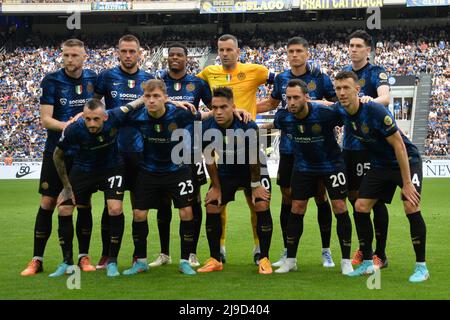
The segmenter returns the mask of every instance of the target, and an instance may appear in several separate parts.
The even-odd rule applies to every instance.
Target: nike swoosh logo
[[[34,172],[36,171],[32,171],[27,173],[21,174],[18,172],[16,174],[16,178],[21,178]]]
[[[124,192],[120,192],[116,191],[116,194],[119,195],[124,194]]]
[[[120,83],[114,82],[113,85],[116,86],[122,84]]]

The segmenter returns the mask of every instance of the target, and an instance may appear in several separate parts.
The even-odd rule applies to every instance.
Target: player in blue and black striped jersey
[[[275,77],[273,90],[269,98],[258,103],[258,113],[275,109],[281,103],[280,110],[287,108],[287,104],[285,91],[288,83],[291,79],[300,79],[307,84],[308,92],[308,96],[312,101],[319,100],[324,104],[332,104],[336,97],[331,79],[313,64],[307,63],[309,55],[309,44],[304,38],[298,37],[294,37],[288,40],[287,49],[287,56],[291,69],[286,70]],[[279,185],[282,195],[282,204],[280,214],[280,223],[282,231],[284,246],[283,253],[279,261],[275,262],[273,266],[280,266],[286,258],[287,249],[286,238],[286,229],[287,223],[291,210],[291,192],[290,188],[294,159],[292,141],[282,129],[281,134],[279,148],[280,158],[278,170],[277,184]],[[324,267],[334,267],[330,249],[330,244],[332,224],[332,214],[323,183],[320,183],[318,193],[315,197],[318,210],[318,221],[321,233],[322,247],[322,261]]]
[[[136,181],[134,210],[133,215],[133,236],[135,248],[135,254],[137,258],[130,269],[124,271],[124,275],[132,275],[148,270],[147,260],[148,212],[150,208],[160,208],[162,199],[168,194],[172,198],[175,208],[179,208],[180,220],[181,254],[180,271],[185,274],[195,274],[188,261],[193,241],[193,217],[191,205],[194,188],[189,165],[185,164],[184,155],[177,160],[172,157],[173,149],[180,144],[184,148],[185,141],[172,140],[173,133],[181,131],[183,139],[190,139],[189,133],[185,128],[196,120],[201,120],[203,113],[194,114],[190,111],[184,110],[168,102],[166,87],[163,81],[154,79],[146,82],[142,85],[144,92],[143,99],[146,107],[127,114],[126,124],[135,126],[142,135],[144,145],[143,158],[140,164],[140,170]],[[182,149],[191,152],[190,147]]]
[[[183,44],[177,43],[173,43],[168,48],[168,70],[164,70],[160,72],[158,78],[165,82],[168,96],[171,101],[184,102],[190,103],[198,110],[201,102],[208,107],[211,102],[211,90],[207,82],[193,75],[188,74],[186,68],[188,56],[188,50]],[[201,228],[202,220],[202,211],[200,190],[201,186],[207,182],[206,176],[202,162],[196,162],[192,159],[191,165],[194,188],[194,194],[192,206],[194,221],[194,240],[189,259],[191,266],[196,267],[200,265],[197,256],[197,246]],[[170,225],[172,216],[170,199],[169,197],[158,211],[157,215],[157,219],[161,248],[161,252],[157,259],[149,264],[152,268],[169,263],[171,260],[169,252],[170,232]],[[186,128],[191,134],[191,142],[193,143],[195,138],[199,138],[194,135],[194,126],[190,125]]]
[[[337,232],[342,253],[341,268],[343,274],[347,274],[353,271],[350,258],[352,228],[345,201],[347,194],[347,189],[344,162],[341,151],[335,136],[334,127],[342,125],[340,113],[335,104],[330,107],[313,102],[307,102],[307,84],[300,79],[293,79],[288,82],[286,90],[286,101],[288,109],[282,109],[277,112],[274,122],[274,127],[283,130],[291,138],[294,157],[294,164],[292,173],[291,184],[292,209],[287,224],[287,258],[275,272],[284,273],[297,269],[296,256],[299,242],[303,229],[303,220],[307,207],[308,199],[316,195],[319,182],[323,181],[328,192],[337,221]]]
[[[100,73],[95,91],[95,96],[99,99],[104,98],[105,104],[107,110],[117,108],[137,99],[144,94],[140,84],[155,77],[153,75],[139,68],[139,63],[142,55],[139,39],[132,35],[125,35],[120,38],[118,43],[117,54],[119,58],[119,65],[113,68],[104,71]],[[133,188],[139,169],[139,163],[142,157],[143,145],[142,137],[136,128],[130,126],[120,127],[118,138],[118,146],[124,160],[125,170],[124,182],[126,190],[130,190],[130,195],[132,207],[134,203]],[[105,200],[105,205],[102,216],[101,224],[102,246],[102,254],[100,260],[97,265],[97,269],[102,269],[106,268],[109,249],[109,220],[108,209]]]
[[[267,169],[262,167],[265,162],[261,153],[257,126],[254,121],[244,122],[240,121],[234,114],[235,107],[232,88],[223,87],[214,89],[211,107],[214,117],[203,122],[202,126],[204,146],[204,152],[208,171],[211,177],[211,186],[206,197],[206,229],[210,252],[210,257],[198,272],[222,271],[223,267],[220,251],[220,240],[222,232],[221,214],[227,203],[234,200],[236,191],[243,188],[249,208],[257,213],[257,233],[260,245],[260,258],[258,262],[260,274],[272,274],[272,268],[269,259],[269,252],[273,226],[270,211],[270,193],[271,187]],[[216,166],[215,153],[218,157]]]
[[[42,196],[36,219],[34,233],[34,249],[33,258],[26,269],[22,271],[21,275],[26,276],[32,275],[43,271],[42,265],[44,252],[47,241],[50,236],[52,227],[52,214],[57,204],[57,198],[63,187],[54,166],[52,156],[62,132],[67,125],[72,122],[72,118],[82,111],[85,103],[94,96],[94,89],[97,79],[96,73],[87,69],[82,69],[87,57],[83,42],[77,39],[69,39],[62,44],[62,55],[64,68],[46,75],[41,83],[42,94],[40,99],[41,109],[41,119],[43,127],[47,129],[48,133],[43,156],[43,161],[39,189]],[[78,210],[77,223],[77,235],[80,250],[79,265],[83,271],[91,271],[93,267],[90,263],[87,250],[89,244],[92,226],[92,216],[90,207]],[[75,150],[68,150],[67,155],[67,165],[70,170],[72,156]],[[58,211],[62,214],[67,208],[59,206]]]
[[[361,88],[359,95],[362,102],[365,103],[373,100],[387,107],[390,99],[389,90],[388,77],[383,67],[370,64],[368,59],[371,49],[371,37],[366,31],[358,30],[349,35],[349,53],[352,64],[343,68],[346,71],[352,71],[356,73],[358,77],[358,83]],[[343,147],[349,186],[349,200],[353,207],[357,198],[360,185],[363,177],[370,168],[370,164],[367,151],[363,145],[349,133],[350,127],[344,127]],[[388,227],[388,213],[386,205],[381,200],[373,207],[374,215],[374,223],[376,238],[376,248],[374,256],[374,262],[381,268],[387,267],[387,260],[385,251]],[[355,252],[352,263],[357,264],[361,263],[362,254],[359,249]]]
[[[104,191],[109,214],[110,232],[107,273],[108,276],[118,276],[117,258],[121,243],[124,230],[124,218],[122,205],[124,190],[123,178],[124,174],[123,160],[118,150],[117,141],[119,128],[123,122],[125,113],[119,108],[106,111],[103,103],[97,99],[91,99],[85,104],[82,118],[68,126],[63,133],[53,156],[55,165],[64,187],[61,197],[61,203],[71,207],[72,212],[75,205],[79,208],[88,207],[91,202],[92,194],[98,190]],[[64,223],[63,227],[58,230],[60,242],[63,254],[63,261],[50,276],[55,277],[65,274],[73,263],[72,251],[73,229],[71,211],[60,218]],[[77,150],[74,156],[73,166],[69,174],[64,162],[64,155],[72,149]]]
[[[356,74],[350,71],[340,71],[335,78],[335,88],[340,103],[340,110],[345,122],[354,138],[361,142],[369,152],[369,158],[372,167],[363,178],[359,191],[359,195],[355,205],[356,209],[355,219],[360,246],[363,253],[363,263],[349,276],[357,276],[374,272],[374,263],[372,257],[373,228],[370,216],[371,209],[379,199],[386,203],[391,203],[397,186],[401,186],[401,191],[404,209],[410,224],[411,239],[416,255],[416,264],[414,272],[409,279],[412,282],[419,282],[427,280],[429,276],[425,261],[426,226],[420,211],[420,197],[422,182],[422,161],[417,148],[400,132],[392,115],[384,106],[374,101],[362,102],[358,96],[360,88]]]

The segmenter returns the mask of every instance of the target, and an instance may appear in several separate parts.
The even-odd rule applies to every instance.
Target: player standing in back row
[[[34,247],[33,258],[26,269],[21,272],[22,276],[34,275],[43,271],[43,259],[45,247],[52,230],[52,215],[57,203],[57,198],[63,187],[62,183],[56,171],[53,160],[53,152],[65,127],[72,122],[71,118],[81,112],[85,103],[94,96],[94,88],[98,77],[92,70],[82,69],[87,57],[83,42],[77,39],[69,39],[62,44],[63,68],[55,72],[47,74],[42,81],[41,86],[42,94],[40,99],[41,109],[41,118],[42,126],[47,129],[48,134],[43,155],[43,159],[39,190],[41,197],[40,207],[37,214],[34,231]],[[92,271],[96,269],[90,263],[88,251],[92,227],[92,215],[90,206],[78,210],[76,230],[80,248],[79,265],[83,271]],[[74,150],[69,150],[66,155],[66,165],[69,172],[72,164]],[[70,208],[66,206],[58,206],[58,213],[67,212]],[[63,222],[59,219],[60,228]]]

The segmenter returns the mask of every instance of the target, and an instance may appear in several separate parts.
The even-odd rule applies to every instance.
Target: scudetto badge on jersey
[[[130,89],[134,88],[136,83],[135,80],[128,80],[128,86]]]
[[[75,87],[75,91],[78,95],[82,94],[83,89],[82,86],[83,85],[78,85]]]
[[[156,124],[154,127],[155,131],[159,133],[162,132],[163,127],[162,124]]]
[[[177,83],[179,82],[175,83],[174,84],[174,90],[179,91],[180,91],[182,86],[181,83]]]

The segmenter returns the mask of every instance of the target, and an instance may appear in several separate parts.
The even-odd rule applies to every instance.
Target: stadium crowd
[[[15,51],[0,55],[0,159],[6,157],[35,159],[41,157],[46,134],[39,123],[39,109],[40,81],[45,74],[58,69],[61,64],[60,52],[58,46],[62,39],[37,34],[30,37],[24,42],[17,44]],[[375,63],[384,66],[390,75],[419,75],[424,72],[433,74],[432,98],[430,102],[429,131],[426,141],[425,156],[447,156],[450,152],[448,145],[448,138],[450,134],[449,107],[450,61],[448,35],[448,28],[431,27],[424,29],[386,29],[376,35],[376,46]],[[242,46],[241,61],[266,65],[273,72],[280,72],[289,67],[284,47],[286,39],[292,36],[305,34],[310,42],[311,60],[316,61],[324,72],[333,77],[343,65],[347,65],[349,60],[346,37],[349,31],[334,31],[325,29],[321,32],[310,32],[306,30],[292,30],[288,32],[269,32],[256,29],[254,33],[245,32],[237,34]],[[106,35],[101,38],[80,37],[87,44],[89,58],[85,66],[98,73],[117,64],[113,44],[117,39],[117,35]],[[152,64],[149,60],[162,42],[173,40],[188,40],[193,36],[186,32],[176,32],[168,30],[157,37],[146,34],[140,36],[144,51],[143,68],[152,72],[167,66],[164,59]],[[190,59],[188,66],[189,72],[195,74],[200,70],[199,59]],[[195,41],[215,42],[208,33],[197,32]],[[270,86],[261,86],[257,96],[260,100],[272,91]],[[221,62],[216,58],[216,64]]]
[[[425,145],[426,145],[424,153],[427,156],[448,156],[450,153],[450,149],[448,141],[450,133],[450,73],[448,72],[445,74],[437,76],[433,79],[432,102],[428,121],[429,121],[428,133]]]

